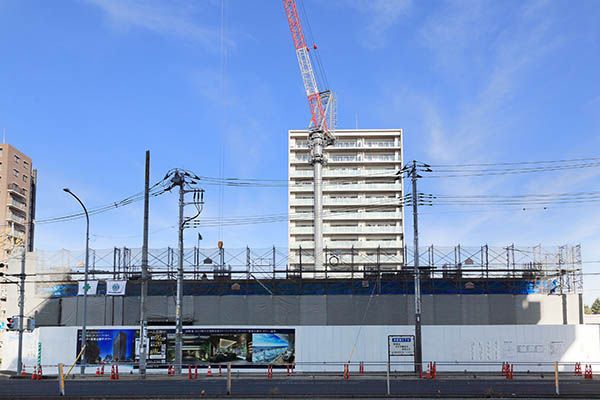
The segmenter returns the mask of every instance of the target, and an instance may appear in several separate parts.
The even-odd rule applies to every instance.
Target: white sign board
[[[126,292],[126,285],[127,281],[125,280],[107,280],[106,283],[106,295],[109,296],[124,296]]]
[[[389,356],[414,356],[414,348],[415,348],[413,335],[388,335],[388,350]]]

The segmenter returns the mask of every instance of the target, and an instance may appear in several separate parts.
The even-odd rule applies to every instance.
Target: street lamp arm
[[[81,200],[72,192],[71,192],[69,188],[65,188],[62,190],[71,195],[77,200],[82,207],[85,213],[87,222],[89,223],[89,215],[87,209]]]
[[[84,296],[83,307],[82,330],[82,349],[85,349],[87,342],[87,302],[88,280],[89,258],[89,230],[90,226],[89,221],[89,215],[87,209],[83,203],[75,194],[71,192],[69,188],[65,188],[62,190],[73,196],[79,203],[82,207],[85,213],[86,217],[86,240],[85,263],[85,268],[83,298]],[[85,372],[85,365],[87,361],[87,356],[84,352],[81,363],[81,375],[83,376]]]

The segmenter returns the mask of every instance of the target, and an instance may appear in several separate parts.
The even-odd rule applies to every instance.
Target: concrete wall
[[[501,363],[505,361],[516,363],[515,369],[522,371],[552,371],[554,361],[565,363],[583,362],[581,363],[600,362],[600,326],[592,325],[488,325],[484,326],[423,326],[423,362],[436,361],[439,371],[456,371],[466,369],[472,371],[500,371]],[[365,361],[367,370],[384,370],[387,357],[387,336],[393,334],[413,335],[414,331],[410,326],[292,326],[284,327],[295,330],[295,343],[297,371],[341,371],[341,364],[351,358],[352,362]],[[38,328],[32,333],[25,334],[24,347],[24,364],[30,367],[36,363],[38,341],[42,345],[42,362],[45,373],[55,373],[57,363],[72,364],[76,356],[77,327],[72,327]],[[17,335],[13,331],[6,334],[6,344],[3,349],[1,369],[12,370],[16,369]],[[412,357],[393,357],[393,370],[406,371],[412,369]],[[573,364],[562,364],[560,370],[573,371]],[[231,326],[191,326],[188,328],[226,328]],[[237,328],[270,328],[265,325],[239,326]],[[137,329],[137,326],[129,325],[118,328]],[[102,326],[89,326],[90,329],[106,328]],[[128,373],[127,367],[123,367],[122,373]]]
[[[243,325],[250,324],[281,325],[412,325],[414,320],[414,297],[410,295],[395,295],[363,296],[359,295],[241,296],[184,296],[183,319],[190,323],[201,325]],[[561,296],[535,295],[424,295],[422,303],[422,320],[424,325],[460,325],[563,324],[563,317]],[[139,323],[139,297],[89,296],[88,301],[88,325],[133,325]],[[81,325],[83,297],[64,297],[42,300],[33,311],[38,326],[72,326]],[[150,296],[148,302],[149,322],[175,322],[175,297]],[[566,295],[568,323],[579,324],[579,297],[575,295]]]

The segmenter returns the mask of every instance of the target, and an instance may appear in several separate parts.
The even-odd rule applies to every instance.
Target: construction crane
[[[322,168],[326,162],[323,152],[324,147],[333,144],[335,139],[334,135],[336,115],[336,104],[335,97],[330,90],[319,90],[315,73],[303,31],[295,0],[283,0],[284,5],[299,65],[302,78],[311,112],[311,119],[308,130],[308,140],[310,151],[309,161],[313,166],[314,177],[313,181],[314,191],[314,250],[315,270],[323,270],[323,219]],[[315,53],[317,48],[314,43],[313,48]]]

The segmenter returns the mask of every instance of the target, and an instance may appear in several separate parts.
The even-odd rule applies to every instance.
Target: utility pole
[[[146,347],[147,327],[146,315],[147,311],[148,268],[148,236],[149,214],[149,192],[150,170],[150,151],[146,151],[145,168],[144,206],[143,240],[141,265],[142,275],[141,300],[140,317],[140,344],[139,373],[142,378],[146,378],[146,371],[147,351]]]
[[[184,247],[184,241],[183,234],[187,224],[199,216],[202,211],[204,190],[193,188],[189,189],[185,189],[186,185],[197,184],[193,179],[200,179],[196,176],[193,176],[188,172],[175,169],[171,181],[171,186],[166,190],[169,190],[176,186],[179,186],[179,217],[178,221],[179,225],[178,234],[178,267],[177,276],[176,315],[176,334],[175,369],[176,374],[180,376],[182,369],[182,345],[183,331],[182,327],[183,323],[183,287],[184,273],[183,269]],[[195,216],[188,218],[184,218],[184,209],[185,205],[195,205],[198,211]],[[185,193],[194,193],[194,201],[185,204]]]
[[[179,197],[178,242],[178,260],[177,283],[176,312],[176,343],[175,366],[177,375],[181,375],[182,365],[182,322],[183,284],[183,259],[184,247],[183,235],[184,225],[183,221],[184,209],[184,186],[185,180],[177,170],[172,180],[173,184],[179,186]]]
[[[18,329],[19,333],[18,340],[18,349],[17,370],[17,374],[20,374],[22,370],[22,361],[23,339],[24,325],[24,308],[25,278],[26,252],[25,242],[23,245],[23,250],[21,260],[21,268],[19,290],[19,316]]]
[[[411,177],[412,185],[412,192],[411,201],[413,213],[414,265],[413,264],[414,284],[415,314],[415,343],[414,370],[417,374],[421,370],[422,366],[422,343],[421,320],[421,296],[419,252],[418,229],[418,205],[421,199],[417,190],[417,179],[422,177],[417,173],[418,171],[431,172],[430,166],[413,160],[412,165],[407,165],[399,172],[405,172]]]
[[[419,256],[418,227],[418,203],[416,161],[413,161],[413,165],[411,170],[412,188],[413,227],[414,243],[414,283],[415,291],[414,295],[415,303],[415,373],[422,369],[422,351],[421,318],[421,300],[420,279]]]

